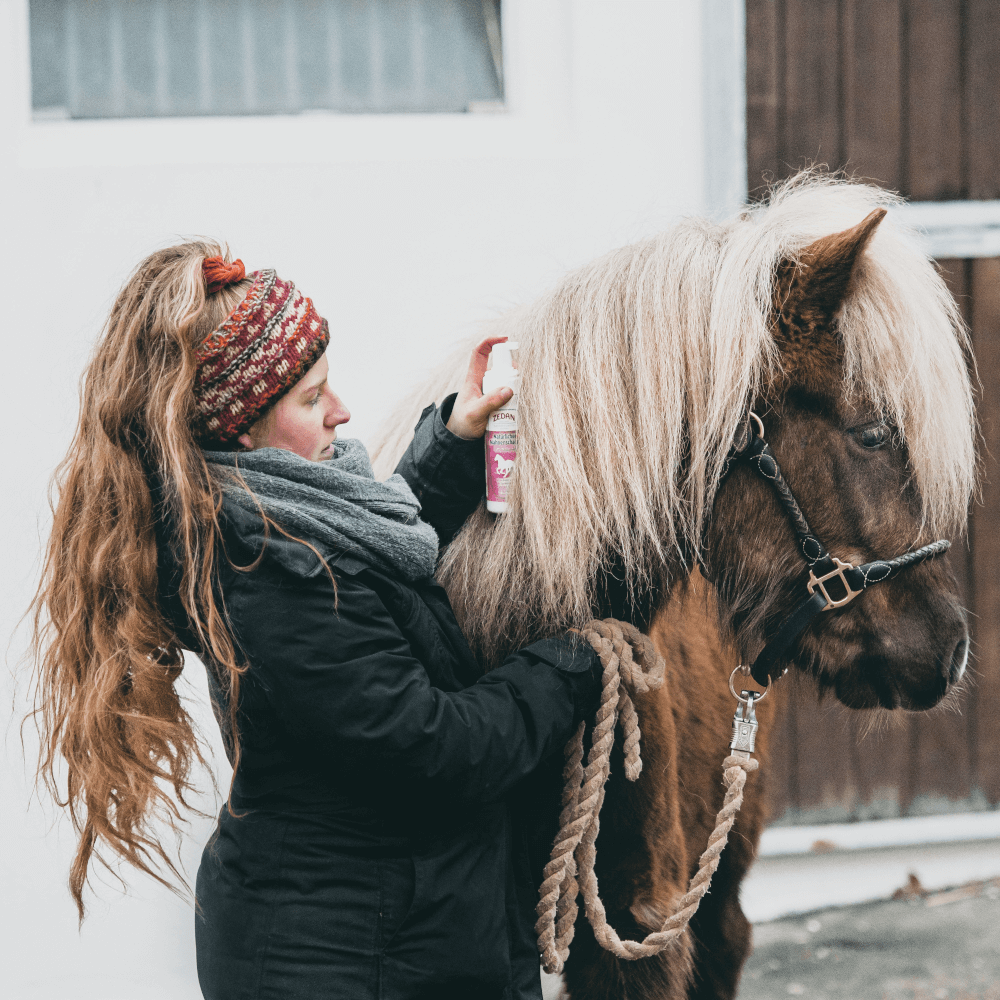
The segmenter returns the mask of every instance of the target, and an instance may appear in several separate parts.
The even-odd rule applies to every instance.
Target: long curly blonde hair
[[[51,501],[53,520],[40,583],[30,609],[33,630],[32,653],[36,676],[34,717],[41,731],[39,776],[70,814],[79,839],[68,882],[82,920],[83,892],[92,860],[108,863],[104,848],[170,887],[184,882],[156,830],[164,820],[176,831],[191,785],[192,767],[204,762],[191,721],[173,684],[184,666],[179,638],[158,604],[157,521],[171,525],[173,555],[181,569],[179,595],[190,626],[227,696],[229,748],[238,761],[236,714],[242,665],[212,584],[216,577],[219,497],[193,433],[195,350],[247,294],[249,278],[208,295],[202,269],[204,258],[226,253],[212,241],[192,241],[153,253],[139,264],[120,292],[82,379],[80,417],[72,444],[54,476]]]

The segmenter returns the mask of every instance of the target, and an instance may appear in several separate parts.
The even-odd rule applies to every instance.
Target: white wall
[[[277,118],[32,123],[30,114],[26,0],[0,0],[0,262],[5,279],[0,427],[6,428],[2,504],[0,631],[9,636],[30,598],[46,517],[45,486],[73,431],[78,376],[116,290],[142,255],[181,236],[203,234],[224,238],[249,267],[272,266],[298,283],[330,320],[333,384],[355,414],[348,433],[370,435],[393,401],[446,346],[491,313],[532,296],[568,268],[622,242],[664,227],[678,215],[717,207],[706,184],[703,91],[711,66],[702,66],[702,6],[691,0],[504,0],[508,112],[496,115],[310,116]],[[74,841],[68,822],[49,804],[30,801],[33,742],[23,755],[16,721],[25,708],[24,628],[8,643],[6,683],[14,688],[14,716],[4,730],[2,866],[3,994],[18,998],[197,998],[191,906],[130,873],[131,893],[123,898],[111,878],[97,874],[89,918],[79,934],[64,881]],[[185,674],[189,697],[221,763],[200,667],[193,663]],[[194,819],[182,854],[192,874],[212,823]]]

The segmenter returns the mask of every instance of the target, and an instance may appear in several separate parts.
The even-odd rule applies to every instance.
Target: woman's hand
[[[472,440],[480,438],[484,435],[489,415],[512,397],[513,392],[509,387],[502,388],[488,396],[484,396],[481,388],[492,346],[507,341],[507,336],[495,336],[484,339],[473,352],[463,385],[457,396],[449,419],[446,426],[453,433],[462,438]]]

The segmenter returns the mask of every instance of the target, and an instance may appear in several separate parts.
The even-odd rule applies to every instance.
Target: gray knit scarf
[[[223,488],[225,499],[250,512],[260,513],[257,505],[237,478],[240,474],[267,514],[291,534],[300,534],[310,541],[354,556],[371,565],[415,582],[433,576],[438,554],[438,539],[433,527],[419,519],[420,504],[407,482],[397,473],[384,482],[375,480],[369,456],[362,443],[353,438],[335,442],[333,457],[316,463],[284,449],[268,448],[244,452],[205,451],[205,457],[211,472]]]

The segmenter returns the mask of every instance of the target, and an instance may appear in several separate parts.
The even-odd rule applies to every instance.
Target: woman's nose
[[[333,427],[346,423],[350,420],[351,416],[350,412],[337,395],[331,392],[332,404],[328,410],[325,422],[326,426]]]

